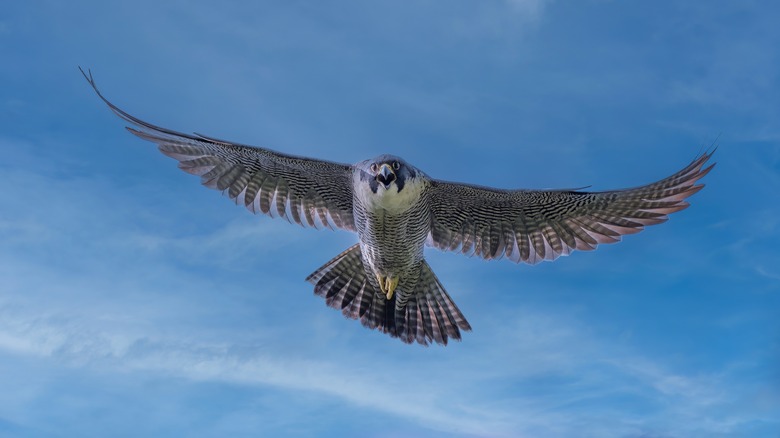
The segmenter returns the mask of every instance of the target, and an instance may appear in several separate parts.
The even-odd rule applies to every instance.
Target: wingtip
[[[87,81],[91,84],[94,85],[94,80],[91,71],[91,69],[87,69],[86,73],[83,68],[81,66],[77,66],[79,70]]]
[[[89,76],[85,73],[84,69],[79,65],[77,67],[82,74],[88,81],[90,80]]]
[[[710,160],[717,150],[719,146],[717,142],[720,137],[720,133],[716,138],[693,162],[699,162],[703,164]]]
[[[85,71],[81,66],[77,66],[79,70],[85,79],[93,89],[97,93],[99,97],[105,101],[105,99],[100,92],[97,86],[90,68]]]
[[[699,172],[702,177],[706,175],[715,167],[717,163],[713,163]]]
[[[126,113],[117,107],[104,96],[97,86],[95,80],[91,71],[91,69],[84,70],[81,66],[78,66],[79,70],[97,95],[111,110],[121,118],[132,122],[131,117]]]

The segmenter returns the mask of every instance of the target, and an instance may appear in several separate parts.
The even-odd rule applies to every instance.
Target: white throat
[[[394,181],[386,188],[380,184],[377,189],[376,193],[372,192],[370,186],[364,181],[359,181],[358,175],[355,182],[356,194],[367,210],[385,210],[392,213],[398,213],[406,211],[416,204],[422,194],[424,188],[424,184],[420,177],[406,180],[403,188],[399,193],[396,181]]]

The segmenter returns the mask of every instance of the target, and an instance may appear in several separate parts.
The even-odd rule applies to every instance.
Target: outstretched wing
[[[203,185],[221,191],[254,213],[262,213],[273,217],[277,215],[301,225],[335,227],[354,230],[352,206],[352,168],[348,165],[288,155],[261,148],[232,143],[197,134],[189,135],[156,126],[130,115],[107,100],[99,91],[90,72],[88,76],[82,69],[82,73],[98,95],[117,115],[132,125],[128,130],[142,139],[156,143],[162,153],[179,161],[179,167],[186,172],[200,176]]]
[[[651,184],[631,189],[599,192],[561,191],[500,190],[433,180],[432,185],[432,228],[427,243],[440,249],[478,255],[486,259],[506,257],[513,261],[534,264],[544,260],[553,260],[574,250],[594,250],[599,243],[612,243],[621,240],[621,235],[637,233],[646,226],[665,222],[668,214],[682,210],[690,205],[684,200],[704,187],[695,183],[707,174],[715,164],[704,167],[714,151],[699,156],[688,166],[671,176]]]

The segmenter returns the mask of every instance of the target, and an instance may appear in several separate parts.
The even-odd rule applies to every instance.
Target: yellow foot
[[[385,277],[380,274],[376,274],[377,279],[381,292],[386,296],[387,300],[391,300],[397,286],[399,282],[399,277]]]
[[[387,280],[385,285],[387,301],[391,299],[397,286],[399,282],[399,278],[397,277],[389,277],[385,279]]]
[[[377,280],[381,291],[384,295],[388,295],[385,287],[385,281],[386,277],[385,277],[380,274],[376,274]]]

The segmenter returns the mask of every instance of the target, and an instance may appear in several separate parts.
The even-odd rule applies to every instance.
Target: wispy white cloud
[[[331,352],[332,360],[321,357],[298,358],[266,353],[263,348],[248,346],[250,353],[235,353],[240,345],[231,340],[206,342],[177,331],[163,337],[154,333],[165,327],[140,327],[114,322],[57,314],[34,317],[5,304],[0,311],[0,348],[4,353],[53,359],[69,367],[87,367],[103,373],[145,372],[198,381],[260,386],[267,385],[290,391],[315,392],[342,399],[358,406],[413,421],[435,430],[479,436],[533,436],[551,428],[566,437],[584,423],[594,433],[599,401],[621,393],[641,398],[646,397],[668,406],[656,409],[656,416],[667,417],[660,426],[674,432],[681,426],[672,419],[698,420],[688,428],[695,436],[707,432],[728,433],[745,421],[735,413],[720,419],[716,414],[733,406],[735,394],[725,392],[727,375],[691,376],[668,371],[659,363],[627,352],[586,335],[577,327],[549,316],[523,315],[524,327],[513,327],[500,344],[511,346],[506,353],[498,344],[486,345],[473,352],[491,356],[491,361],[505,361],[506,367],[485,368],[486,363],[474,357],[462,357],[463,362],[426,358],[417,363],[415,367],[433,367],[404,374],[404,363],[393,357],[377,357],[377,351],[358,355],[344,350]],[[479,364],[484,368],[475,376],[484,381],[486,372],[510,385],[528,384],[539,378],[561,378],[572,381],[565,394],[551,396],[487,390],[462,378],[473,374]],[[627,421],[614,420],[604,426],[602,436],[621,436],[639,427],[660,427],[642,423],[639,416]],[[594,403],[594,410],[578,411],[566,407],[578,403]]]
[[[522,404],[527,406],[519,411],[510,406],[491,406],[483,393],[477,392],[464,399],[463,390],[470,390],[468,383],[458,381],[458,374],[466,371],[467,367],[455,365],[454,369],[440,370],[438,380],[426,381],[432,370],[422,370],[423,379],[411,374],[402,379],[407,383],[398,387],[390,375],[402,365],[393,360],[385,361],[382,368],[367,370],[343,361],[312,359],[305,360],[264,354],[260,351],[248,356],[231,354],[234,345],[205,343],[178,337],[164,339],[151,335],[135,337],[89,326],[89,322],[76,319],[49,318],[29,319],[29,315],[20,315],[3,308],[0,331],[0,349],[8,353],[54,358],[70,366],[87,366],[115,373],[144,371],[201,381],[273,386],[292,391],[318,392],[343,399],[356,405],[418,422],[434,429],[469,434],[493,436],[511,436],[513,431],[525,430],[527,423],[543,428],[551,418],[560,416],[532,408],[533,400],[528,398]],[[553,373],[569,356],[565,354],[561,358],[547,363]],[[535,352],[536,348],[528,348],[527,353]],[[665,376],[652,375],[655,380]]]
[[[760,275],[774,280],[780,280],[780,273],[774,271],[766,268],[765,266],[760,265],[755,267],[755,271]]]
[[[345,363],[316,359],[305,360],[265,354],[260,350],[248,356],[232,353],[236,346],[229,343],[212,344],[181,338],[179,334],[169,339],[160,338],[153,335],[140,337],[89,327],[89,321],[66,318],[31,318],[3,308],[0,329],[0,348],[3,352],[38,357],[53,358],[68,366],[89,367],[105,372],[120,373],[143,371],[200,381],[231,383],[249,385],[270,385],[292,391],[319,392],[346,400],[359,406],[419,422],[435,429],[470,434],[506,435],[509,431],[497,428],[495,412],[481,412],[473,408],[464,410],[449,402],[434,382],[427,383],[409,375],[409,385],[396,386],[381,377],[394,372],[398,364],[388,362],[385,369],[368,370]]]

